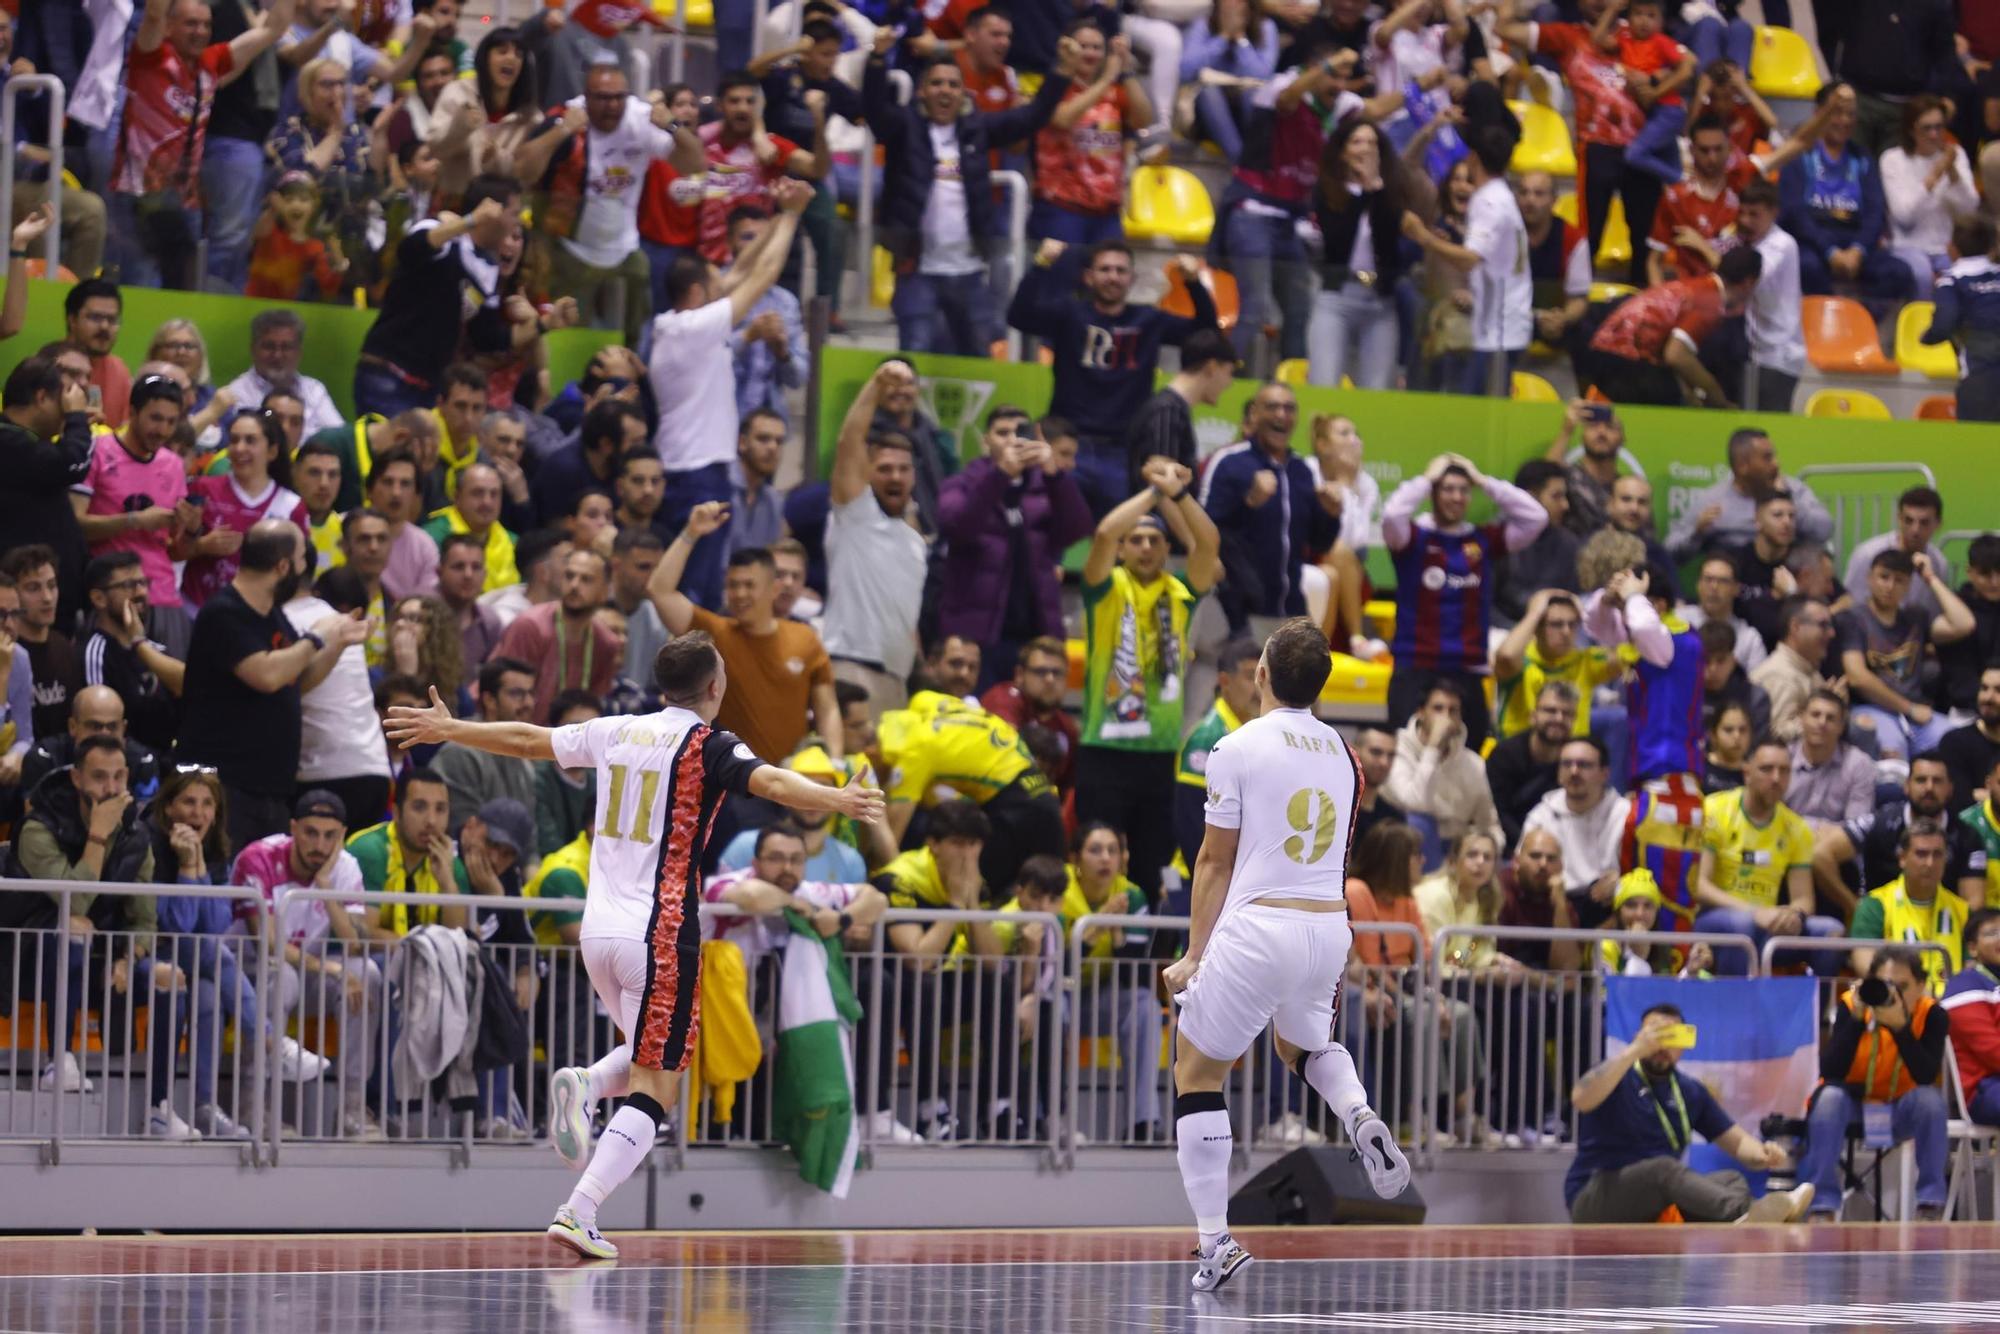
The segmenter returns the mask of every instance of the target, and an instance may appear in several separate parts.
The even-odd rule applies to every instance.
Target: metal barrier
[[[67,90],[61,80],[51,73],[9,77],[0,89],[0,218],[11,231],[16,163],[16,123],[18,98],[25,92],[41,91],[49,97],[49,201],[54,218],[45,238],[46,276],[55,278],[59,267],[64,156],[63,129]]]
[[[1825,497],[1833,524],[1833,544],[1842,556],[1860,542],[1892,530],[1894,526],[1894,504],[1898,491],[1873,491],[1864,495],[1833,494],[1830,498]],[[1918,462],[1879,462],[1806,465],[1795,474],[1802,483],[1813,477],[1892,476],[1914,474],[1922,477],[1924,485],[1935,488],[1935,477],[1928,465]],[[1844,576],[1844,571],[1836,567],[1836,581]]]
[[[861,305],[867,309],[875,308],[873,288],[873,254],[875,246],[875,137],[865,118],[860,126],[863,138],[859,164],[858,195],[854,205],[856,236],[857,274],[861,290]],[[913,93],[913,83],[907,71],[892,69],[886,72],[898,106],[907,105]]]
[[[1011,292],[1019,282],[1027,267],[1026,229],[1030,194],[1028,182],[1020,171],[1002,170],[991,174],[994,184],[1005,189],[1008,196],[1008,227],[1007,272],[1003,275],[988,275],[996,294]],[[1006,337],[1010,360],[1020,361],[1022,353],[1022,335],[1009,324]],[[1004,312],[1006,303],[1002,301],[1000,305]]]
[[[1073,1129],[1060,1145],[1060,1161],[1073,1167],[1078,1147],[1173,1145],[1171,1064],[1179,1012],[1163,992],[1157,975],[1170,956],[1155,949],[1155,936],[1186,934],[1190,918],[1147,915],[1092,914],[1072,922],[1068,941],[1067,1094]],[[1349,1048],[1372,1104],[1389,1119],[1422,1088],[1424,1029],[1409,1022],[1423,1011],[1408,989],[1421,978],[1418,968],[1375,968],[1351,963],[1334,1036]],[[1269,1044],[1260,1041],[1244,1054],[1232,1073],[1227,1099],[1236,1125],[1239,1160],[1253,1148],[1300,1147],[1339,1138],[1344,1133],[1290,1071],[1280,1067]],[[1410,941],[1412,958],[1421,954],[1421,934],[1405,923],[1351,923],[1356,935],[1402,936]],[[1115,933],[1112,958],[1086,956],[1104,932]],[[1377,995],[1396,999],[1385,1009],[1368,999]]]
[[[1753,974],[1759,969],[1755,942],[1744,934],[1467,926],[1443,927],[1433,936],[1424,991],[1436,1001],[1426,1018],[1436,1027],[1435,1040],[1425,1045],[1430,1059],[1422,1113],[1415,1118],[1425,1158],[1446,1147],[1528,1148],[1574,1138],[1578,1124],[1567,1094],[1603,1046],[1602,1005],[1597,970],[1588,966],[1571,971],[1528,969],[1499,950],[1500,941],[1582,944],[1594,954],[1597,942],[1685,945],[1700,942],[1744,951]]]
[[[1769,975],[1773,970],[1773,962],[1777,952],[1800,953],[1823,952],[1849,955],[1858,950],[1874,951],[1892,945],[1926,954],[1935,953],[1944,960],[1944,976],[1949,977],[1951,958],[1949,950],[1941,943],[1858,939],[1850,937],[1827,938],[1803,936],[1773,936],[1766,939],[1759,956],[1763,972]],[[1829,983],[1837,984],[1840,980],[1836,975],[1822,974],[1822,989]]]

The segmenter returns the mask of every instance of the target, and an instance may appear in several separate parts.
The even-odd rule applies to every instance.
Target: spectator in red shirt
[[[696,248],[705,176],[684,176],[666,159],[651,162],[643,185],[638,220],[641,247],[650,262],[652,309],[657,311],[667,310],[666,276],[676,259]],[[662,98],[674,124],[691,127],[699,125],[699,97],[690,85],[673,83],[663,91]]]
[[[133,382],[130,370],[114,351],[122,321],[122,298],[119,288],[108,279],[88,277],[75,284],[64,297],[67,343],[89,357],[90,369],[88,384],[98,389],[102,402],[93,415],[114,430],[123,428],[129,416],[129,400]]]
[[[1617,54],[1629,91],[1647,113],[1643,128],[1626,148],[1625,165],[1672,185],[1682,174],[1678,137],[1687,120],[1686,103],[1678,90],[1695,76],[1695,56],[1663,32],[1664,0],[1611,0],[1596,21],[1595,36],[1601,50]],[[1626,10],[1627,20],[1622,28],[1615,25],[1619,8]]]
[[[815,182],[825,175],[831,160],[825,140],[826,117],[823,99],[818,101],[814,119],[816,139],[810,152],[786,138],[766,132],[761,113],[761,87],[756,77],[740,72],[723,76],[717,95],[723,118],[701,127],[700,134],[710,170],[700,209],[698,245],[701,255],[716,265],[727,265],[731,257],[727,220],[739,207],[754,206],[774,214],[777,208],[770,188],[787,174]],[[662,310],[673,303],[659,303]]]
[[[187,289],[196,285],[194,265],[202,229],[200,166],[215,92],[248,70],[250,63],[291,28],[296,0],[274,0],[257,25],[228,43],[211,43],[211,7],[202,0],[147,0],[125,70],[126,100],[112,169],[111,215],[122,279],[135,285]]]
[[[1676,406],[1683,402],[1683,387],[1693,391],[1698,401],[1710,407],[1734,408],[1714,376],[1700,361],[1700,348],[1726,316],[1741,313],[1762,271],[1761,257],[1754,248],[1740,247],[1723,256],[1712,275],[1661,284],[1627,300],[1610,314],[1593,339],[1580,369],[1599,391],[1616,402]]]
[[[1056,738],[1063,759],[1050,778],[1066,797],[1075,784],[1075,756],[1081,738],[1076,718],[1064,709],[1062,702],[1067,687],[1069,670],[1067,648],[1059,637],[1040,637],[1025,644],[1015,662],[1012,679],[990,686],[979,699],[982,707],[1024,733],[1030,723],[1046,729]]]
[[[1731,150],[1726,128],[1718,117],[1704,115],[1690,130],[1692,172],[1689,178],[1668,187],[1656,211],[1648,240],[1647,268],[1650,285],[1657,286],[1673,278],[1694,278],[1713,271],[1717,241],[1734,226],[1740,203],[1726,176]]]
[[[1126,180],[1124,140],[1153,122],[1153,108],[1131,67],[1129,44],[1123,36],[1107,41],[1093,18],[1084,17],[1069,24],[1064,34],[1074,45],[1074,54],[1065,71],[1078,86],[1064,101],[1035,139],[1036,198],[1028,223],[1029,236],[1084,247],[1123,238],[1121,215]]]

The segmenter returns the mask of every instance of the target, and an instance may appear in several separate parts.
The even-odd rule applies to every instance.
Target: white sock
[[[568,1206],[582,1223],[594,1223],[599,1205],[643,1163],[654,1141],[659,1107],[653,1099],[641,1095],[630,1100],[618,1110],[599,1139],[587,1168],[569,1199]]]
[[[1303,1064],[1303,1077],[1325,1100],[1343,1125],[1351,1133],[1355,1114],[1366,1106],[1366,1093],[1351,1056],[1342,1045],[1335,1043],[1307,1057]]]
[[[1195,1215],[1203,1253],[1207,1255],[1227,1232],[1228,1175],[1233,1145],[1233,1133],[1222,1094],[1218,1091],[1178,1095],[1176,1102],[1177,1159],[1189,1203]]]
[[[624,1097],[629,1091],[631,1060],[631,1048],[629,1044],[621,1044],[589,1067],[586,1072],[586,1116],[602,1099]]]

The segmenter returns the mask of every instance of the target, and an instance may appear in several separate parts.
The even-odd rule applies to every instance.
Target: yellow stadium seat
[[[1545,171],[1553,175],[1571,177],[1577,176],[1577,161],[1568,125],[1560,114],[1538,103],[1509,100],[1508,105],[1522,125],[1522,136],[1513,154],[1511,168],[1514,172]]]
[[[1809,360],[1816,368],[1836,374],[1897,374],[1899,365],[1882,354],[1878,329],[1870,312],[1858,302],[1844,297],[1808,296],[1802,301],[1802,324]]]
[[[1925,399],[1919,404],[1916,414],[1916,421],[1957,421],[1957,408],[1955,396],[1949,395],[1934,395]]]
[[[1629,268],[1633,256],[1633,242],[1627,222],[1621,196],[1613,196],[1595,260],[1597,267],[1616,270]]]
[[[1397,604],[1392,599],[1371,599],[1364,603],[1363,615],[1373,628],[1375,636],[1386,642],[1393,642],[1396,628]]]
[[[1300,357],[1279,361],[1274,374],[1275,381],[1295,387],[1302,387],[1308,384],[1308,362]]]
[[[1882,400],[1865,391],[1838,389],[1826,389],[1815,392],[1807,401],[1803,415],[1808,418],[1842,418],[1856,420],[1893,420],[1892,413]]]
[[[1578,225],[1579,207],[1577,196],[1573,193],[1565,193],[1557,197],[1552,209],[1554,215],[1572,225]]]
[[[1540,403],[1559,403],[1563,400],[1554,385],[1542,377],[1528,372],[1516,371],[1512,376],[1510,397],[1517,401]]]
[[[1930,328],[1935,310],[1934,302],[1914,301],[1904,305],[1898,314],[1895,333],[1895,359],[1902,367],[1918,371],[1933,379],[1955,381],[1959,378],[1959,364],[1956,351],[1950,343],[1926,344],[1920,341],[1922,335]]]
[[[1366,662],[1336,651],[1331,656],[1331,669],[1319,699],[1324,704],[1375,708],[1386,707],[1388,686],[1392,668],[1388,659]]]
[[[1761,26],[1756,30],[1749,73],[1752,86],[1761,96],[1794,99],[1813,99],[1823,85],[1811,46],[1797,32],[1787,28]]]
[[[1589,302],[1596,303],[1617,301],[1635,294],[1640,290],[1629,284],[1610,282],[1593,282],[1589,291]]]
[[[892,255],[885,247],[876,246],[874,250],[871,279],[871,300],[877,308],[890,306],[895,290],[895,280]]]
[[[1022,97],[1031,99],[1038,93],[1043,81],[1043,75],[1030,71],[1020,71],[1016,77],[1017,87]]]
[[[1183,168],[1168,166],[1141,166],[1132,173],[1122,223],[1128,239],[1138,241],[1159,240],[1182,246],[1206,246],[1216,222],[1212,200],[1199,178]]]
[[[675,21],[677,8],[680,12],[680,22],[687,30],[702,29],[712,29],[714,25],[714,0],[652,0],[653,13],[671,23]]]

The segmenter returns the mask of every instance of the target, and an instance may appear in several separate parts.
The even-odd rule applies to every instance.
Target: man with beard
[[[924,656],[923,674],[934,690],[957,697],[970,705],[978,706],[977,687],[981,673],[982,653],[980,645],[963,635],[946,634],[936,640]]]
[[[1396,736],[1383,727],[1370,725],[1360,728],[1353,737],[1352,748],[1362,773],[1364,784],[1354,819],[1354,835],[1357,843],[1375,824],[1391,820],[1404,821],[1404,813],[1383,795],[1396,757]]]
[[[154,750],[127,735],[127,716],[124,702],[108,686],[86,686],[77,696],[65,731],[37,736],[35,746],[24,756],[20,770],[20,790],[27,795],[52,772],[72,767],[84,741],[93,736],[107,736],[121,743],[127,760],[128,789],[142,811],[160,788],[160,762]]]
[[[1503,850],[1512,848],[1521,836],[1525,820],[1544,796],[1558,788],[1558,761],[1566,742],[1572,737],[1578,706],[1578,692],[1566,682],[1553,680],[1544,683],[1537,696],[1529,728],[1500,742],[1487,758],[1487,776],[1505,839]]]
[[[289,520],[263,520],[253,526],[242,542],[239,570],[229,584],[204,603],[195,624],[185,678],[177,761],[217,768],[225,790],[231,846],[238,848],[284,828],[298,772],[302,723],[300,696],[327,678],[343,650],[364,640],[368,626],[358,618],[337,614],[321,620],[301,636],[293,630],[281,607],[296,593],[308,568],[304,534]]]
[[[535,770],[533,762],[510,755],[495,754],[448,742],[431,760],[431,768],[447,786],[453,818],[448,831],[456,837],[466,821],[493,799],[510,798],[533,811],[535,800]],[[481,665],[478,672],[477,709],[482,722],[530,723],[535,697],[535,674],[527,664],[498,655]]]
[[[1262,655],[1262,642],[1242,637],[1225,644],[1218,654],[1216,692],[1213,704],[1182,745],[1179,754],[1173,818],[1183,878],[1190,879],[1204,833],[1208,759],[1218,740],[1236,731],[1246,720],[1260,715],[1260,699],[1255,670]]]
[[[564,689],[583,688],[600,697],[609,691],[623,664],[623,646],[595,615],[606,602],[611,562],[595,550],[571,549],[563,559],[559,596],[553,601],[532,606],[515,618],[502,636],[496,652],[529,665],[536,678],[532,717],[546,718],[554,697]]]
[[[885,894],[858,875],[837,880],[820,880],[811,872],[813,832],[789,817],[756,831],[745,831],[724,851],[724,865],[738,845],[748,845],[751,855],[743,869],[724,872],[708,879],[703,891],[706,902],[730,904],[753,917],[721,920],[721,938],[738,941],[753,972],[757,958],[771,949],[773,934],[782,940],[785,926],[756,919],[779,918],[787,909],[801,914],[823,938],[841,935],[858,927],[865,932],[888,906]],[[823,821],[819,841],[825,841]]]
[[[1634,474],[1620,477],[1611,485],[1608,518],[1612,527],[1640,538],[1646,548],[1648,566],[1670,572],[1677,571],[1678,563],[1669,558],[1667,547],[1660,541],[1655,528],[1652,484],[1642,476]],[[1678,597],[1678,575],[1668,589]]]
[[[1578,398],[1568,402],[1562,425],[1544,455],[1545,459],[1568,466],[1569,509],[1564,522],[1579,537],[1587,538],[1610,522],[1612,487],[1620,480],[1619,463],[1624,444],[1624,429],[1612,405]]]
[[[484,591],[494,591],[521,581],[515,560],[516,535],[504,528],[500,522],[503,496],[501,476],[493,466],[477,462],[467,467],[460,475],[454,504],[435,511],[423,526],[423,530],[439,547],[450,536],[464,534],[479,539],[484,555]]]
[[[113,353],[122,321],[122,297],[118,287],[108,279],[87,277],[70,288],[64,299],[67,341],[91,358],[90,383],[101,391],[100,420],[114,429],[126,425],[133,382],[129,368]]]
[[[1744,1176],[1732,1170],[1696,1174],[1681,1161],[1693,1131],[1752,1171],[1771,1171],[1791,1165],[1783,1147],[1759,1141],[1733,1123],[1700,1081],[1677,1072],[1682,1049],[1667,1044],[1684,1019],[1677,1006],[1661,1003],[1645,1011],[1639,1031],[1624,1050],[1587,1072],[1573,1087],[1570,1099],[1581,1116],[1577,1153],[1563,1186],[1573,1223],[1651,1223],[1671,1204],[1690,1222],[1732,1222],[1747,1217],[1754,1222],[1797,1221],[1810,1206],[1815,1188],[1807,1182],[1788,1192],[1774,1192],[1752,1202]]]
[[[154,634],[176,653],[184,653],[189,623],[174,570],[175,546],[184,535],[200,530],[201,511],[187,502],[186,465],[169,446],[184,417],[181,387],[173,380],[162,375],[146,376],[130,388],[130,423],[122,434],[96,438],[88,477],[71,489],[70,505],[93,554],[129,549],[140,557],[148,582]]]
[[[1512,738],[1528,730],[1533,722],[1532,713],[1545,683],[1561,682],[1570,686],[1575,695],[1574,730],[1579,735],[1592,732],[1591,695],[1598,687],[1619,679],[1624,669],[1602,646],[1579,647],[1581,612],[1577,597],[1562,590],[1543,588],[1531,596],[1523,616],[1497,648],[1492,662],[1499,704],[1499,735]]]
[[[67,497],[71,487],[89,476],[94,456],[86,389],[64,373],[58,358],[38,356],[21,361],[7,376],[0,406],[0,455],[6,462],[4,478],[0,478],[0,556],[20,546],[46,545],[57,553],[60,588],[72,609],[80,603],[85,555],[84,539]],[[68,349],[65,354],[81,362],[81,354]]]
[[[1074,789],[1076,754],[1081,739],[1077,720],[1062,706],[1068,679],[1068,652],[1063,640],[1051,636],[1036,639],[1023,646],[1010,681],[992,684],[979,700],[983,708],[1024,733],[1030,724],[1046,729],[1056,739],[1064,758],[1053,780],[1065,798]]]
[[[1577,925],[1595,925],[1609,917],[1621,870],[1621,846],[1630,811],[1630,801],[1608,786],[1608,768],[1603,747],[1589,737],[1572,737],[1561,745],[1557,767],[1559,790],[1545,794],[1523,822],[1522,856],[1529,838],[1541,832],[1553,836],[1558,844],[1563,877]]]
[[[1977,680],[1977,692],[1974,700],[1975,718],[1971,723],[1947,733],[1939,742],[1936,753],[1948,770],[1951,788],[1959,806],[1973,804],[1984,785],[1986,777],[2000,758],[2000,665],[1981,668]]]
[[[1736,614],[1736,604],[1741,587],[1734,560],[1718,553],[1704,558],[1698,572],[1696,602],[1675,609],[1678,615],[1698,630],[1712,622],[1731,634],[1731,653],[1745,673],[1753,671],[1768,657],[1769,649],[1760,630]]]
[[[1934,751],[1912,760],[1902,800],[1880,803],[1871,812],[1840,825],[1825,825],[1817,829],[1812,864],[1816,888],[1845,915],[1854,907],[1857,884],[1849,883],[1858,857],[1860,878],[1857,886],[1863,892],[1888,883],[1900,874],[1899,843],[1904,830],[1917,820],[1944,822],[1948,861],[1942,869],[1943,883],[1971,902],[1984,900],[1984,851],[1974,831],[1951,816],[1970,801],[1957,799],[1955,784],[1944,760]]]

